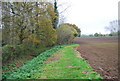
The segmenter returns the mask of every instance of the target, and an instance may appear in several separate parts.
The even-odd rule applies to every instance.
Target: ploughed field
[[[82,57],[89,62],[92,67],[93,67],[94,71],[98,72],[104,79],[115,79],[119,77],[117,77],[118,75],[118,37],[77,37],[79,38],[75,38],[74,41],[75,44],[81,44],[79,45],[81,46],[77,47],[77,51],[79,51],[80,52]]]

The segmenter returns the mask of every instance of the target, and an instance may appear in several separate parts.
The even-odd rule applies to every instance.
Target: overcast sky
[[[96,32],[105,34],[106,33],[110,33],[105,30],[105,26],[108,26],[110,21],[112,21],[118,19],[118,3],[120,0],[58,0],[60,5],[62,2],[63,6],[59,6],[61,7],[60,11],[64,9],[65,8],[67,7],[65,6],[70,6],[65,13],[66,15],[65,14],[66,20],[66,22],[70,23],[75,24],[79,27],[81,28],[82,34],[92,34],[96,33]]]

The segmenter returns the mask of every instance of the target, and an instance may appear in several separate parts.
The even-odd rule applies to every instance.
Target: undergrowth
[[[3,80],[8,79],[33,79],[35,78],[31,76],[35,74],[36,74],[42,71],[41,70],[41,69],[43,66],[44,65],[43,62],[45,60],[49,57],[55,52],[61,49],[62,48],[64,47],[62,46],[55,46],[55,47],[42,53],[36,57],[34,58],[30,61],[26,62],[23,66],[18,69],[12,71],[8,71],[4,73],[3,72],[2,78]]]

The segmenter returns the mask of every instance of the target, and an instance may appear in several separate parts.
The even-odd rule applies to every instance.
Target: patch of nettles
[[[2,74],[2,78],[3,80],[12,79],[36,79],[32,76],[34,76],[34,74],[39,73],[41,73],[41,69],[45,64],[42,63],[47,59],[47,58],[51,56],[57,51],[63,48],[65,46],[57,46],[53,47],[53,48],[46,51],[42,53],[36,57],[32,59],[32,60],[27,62],[21,67],[20,68],[13,71],[8,71]]]

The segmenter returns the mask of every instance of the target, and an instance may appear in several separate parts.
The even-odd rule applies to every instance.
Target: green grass
[[[9,71],[3,74],[3,79],[102,79],[98,73],[93,71],[92,70],[91,66],[83,59],[79,57],[76,56],[78,55],[74,52],[73,47],[80,46],[76,44],[72,45],[68,45],[58,46],[44,52],[30,61],[29,61],[20,68],[16,70],[12,71]],[[54,56],[55,58],[56,56],[60,58],[59,59],[51,62],[47,64],[44,63],[46,59],[49,60],[47,59]],[[55,51],[58,51],[59,49],[59,54]]]
[[[77,45],[67,45],[69,46],[65,46],[61,51],[62,51],[61,54],[57,55],[61,58],[60,59],[56,61],[52,61],[51,63],[46,64],[43,68],[41,73],[34,75],[34,78],[36,75],[36,78],[49,79],[102,79],[98,73],[93,71],[92,70],[91,66],[83,59],[79,57],[76,56],[78,55],[74,52],[73,47],[79,46]],[[56,56],[56,54],[53,55]]]

